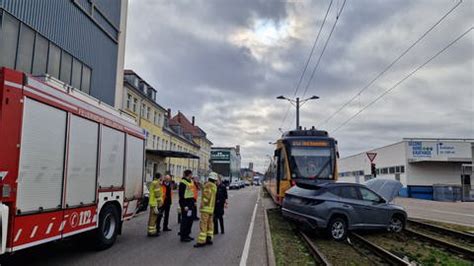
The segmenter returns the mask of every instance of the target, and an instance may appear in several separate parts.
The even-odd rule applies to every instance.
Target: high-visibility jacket
[[[167,186],[165,183],[162,183],[161,186],[162,193],[162,197],[163,203],[166,203],[168,192],[168,190],[171,190],[171,184]],[[171,198],[173,197],[170,197],[169,201],[171,204]]]
[[[213,214],[215,206],[216,199],[217,185],[211,182],[206,182],[202,194],[200,211],[203,213]]]
[[[198,194],[199,188],[196,182],[193,181],[193,188],[194,198],[197,203],[198,198]]]
[[[184,177],[181,181],[182,183],[186,185],[186,191],[185,189],[184,197],[185,199],[194,198],[194,185],[193,181],[187,181]]]
[[[150,207],[161,207],[163,204],[162,191],[161,186],[159,180],[154,179],[150,184],[149,191],[149,203]]]

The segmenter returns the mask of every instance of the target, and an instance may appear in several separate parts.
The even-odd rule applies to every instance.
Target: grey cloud
[[[156,1],[130,1],[127,38],[126,66],[133,69],[157,88],[159,103],[176,111],[180,110],[189,116],[195,115],[198,123],[217,146],[241,144],[245,163],[253,161],[261,167],[267,162],[266,154],[272,154],[272,146],[267,144],[280,136],[278,129],[287,109],[287,102],[274,100],[280,93],[291,97],[329,1],[254,1],[248,0],[236,1]],[[339,140],[341,154],[348,155],[397,141],[404,137],[474,137],[473,56],[472,33],[447,52],[333,135]],[[322,99],[309,103],[302,108],[302,124],[306,126],[317,125],[361,88],[453,5],[455,1],[348,1],[317,73],[306,95],[316,94]],[[396,66],[324,127],[329,130],[333,129],[397,81],[473,23],[473,1],[464,1],[459,8]],[[229,40],[233,35],[242,30],[251,31],[256,19],[273,21],[276,26],[293,20],[294,32],[256,58],[246,43],[238,44]],[[335,17],[334,9],[331,13],[309,69],[309,75]],[[292,108],[283,128],[294,128],[294,112]],[[342,1],[334,1],[334,7],[340,7]],[[302,95],[308,76],[298,94]]]

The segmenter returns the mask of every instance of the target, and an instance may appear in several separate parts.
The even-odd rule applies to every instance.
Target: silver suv
[[[282,209],[283,215],[291,219],[308,224],[313,228],[326,229],[330,237],[338,241],[343,240],[347,237],[348,230],[363,229],[387,229],[394,232],[401,232],[405,226],[407,215],[405,211],[401,206],[395,205],[390,203],[397,194],[401,187],[400,182],[392,180],[375,179],[367,185],[351,183],[327,183],[315,185],[310,183],[299,182],[297,186],[295,186],[287,191],[283,202]],[[376,188],[381,194],[377,193],[369,187]]]

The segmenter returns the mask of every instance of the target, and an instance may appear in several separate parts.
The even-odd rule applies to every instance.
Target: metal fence
[[[448,201],[453,202],[462,200],[462,186],[460,185],[435,184],[434,184],[433,187],[433,200],[438,201]]]

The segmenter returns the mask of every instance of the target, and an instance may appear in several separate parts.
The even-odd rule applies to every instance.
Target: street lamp
[[[302,100],[298,97],[294,100],[281,95],[282,96],[278,96],[277,99],[290,101],[289,102],[296,107],[296,128],[298,131],[300,127],[299,118],[299,110],[301,106],[308,101],[311,100],[319,99],[319,97],[314,95],[308,98]]]

